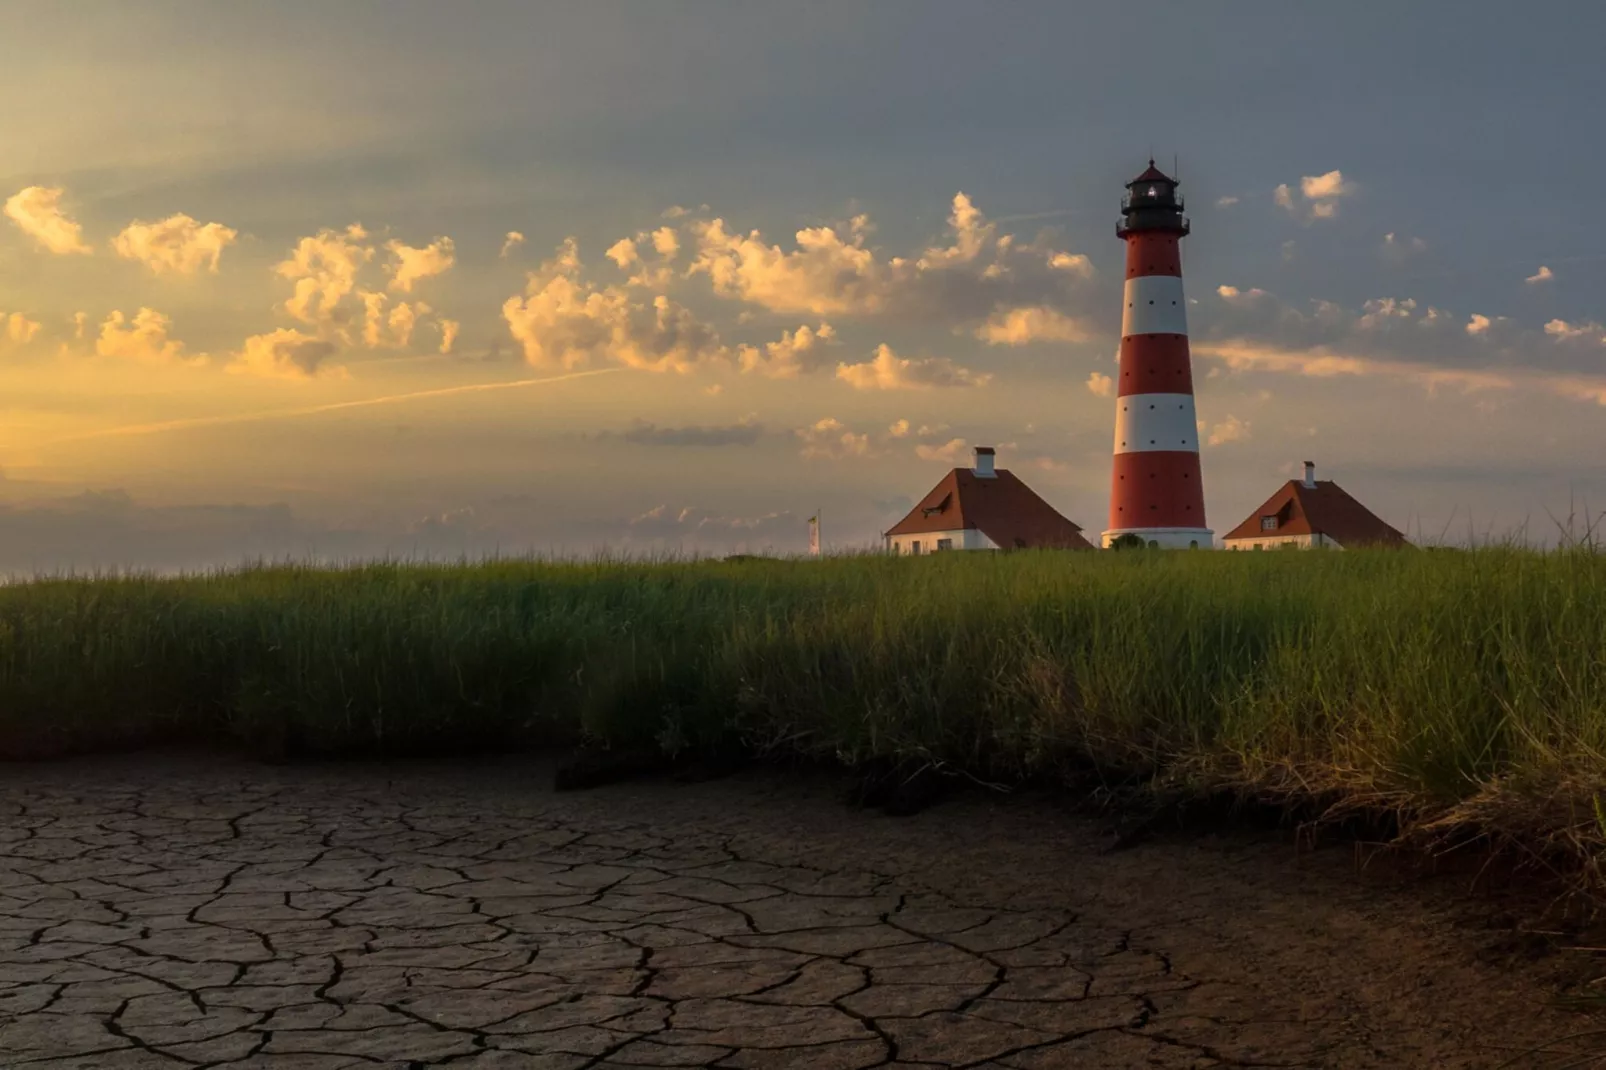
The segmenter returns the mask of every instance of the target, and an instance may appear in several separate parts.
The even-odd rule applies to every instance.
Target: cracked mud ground
[[[0,767],[0,1066],[31,1068],[341,1070],[376,1067],[570,1068],[1149,1067],[1497,1067],[1527,1044],[1575,1030],[1577,1021],[1546,1009],[1538,981],[1479,961],[1448,920],[1451,905],[1357,879],[1348,863],[1301,864],[1286,843],[1223,836],[1102,854],[1100,829],[1042,802],[965,797],[904,820],[842,807],[832,783],[763,771],[696,787],[651,781],[554,796],[548,769],[518,763],[281,768],[167,757]]]

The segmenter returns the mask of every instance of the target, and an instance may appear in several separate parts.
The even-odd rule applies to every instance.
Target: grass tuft
[[[1495,547],[1472,551],[1225,554],[958,554],[921,558],[572,563],[508,561],[452,566],[383,563],[337,570],[278,565],[164,580],[140,576],[43,579],[0,587],[0,757],[37,757],[171,741],[233,741],[276,757],[471,752],[562,742],[697,755],[739,744],[753,751],[923,765],[994,783],[1077,770],[1199,797],[1221,794],[1387,812],[1426,835],[1470,828],[1595,868],[1606,838],[1606,557],[1580,548],[1544,553]]]

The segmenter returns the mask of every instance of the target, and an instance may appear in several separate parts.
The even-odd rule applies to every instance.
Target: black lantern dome
[[[1159,170],[1151,157],[1147,169],[1126,185],[1127,192],[1122,201],[1122,217],[1117,226],[1117,236],[1124,238],[1131,233],[1141,231],[1171,232],[1180,236],[1188,234],[1190,229],[1189,221],[1183,213],[1184,203],[1177,191],[1178,181]]]

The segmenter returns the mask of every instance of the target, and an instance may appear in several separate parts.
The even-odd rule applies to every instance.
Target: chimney
[[[1309,461],[1303,462],[1304,468],[1303,486],[1312,489],[1316,488],[1316,482],[1314,472],[1315,467],[1313,462]]]
[[[975,458],[974,473],[979,478],[995,478],[994,463],[995,451],[993,447],[985,447],[979,446],[974,449]]]

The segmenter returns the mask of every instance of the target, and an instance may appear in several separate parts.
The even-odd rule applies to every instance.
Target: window
[[[939,538],[936,543],[936,549],[939,551],[951,550],[953,547],[952,538]]]
[[[918,540],[913,540],[910,545],[910,551],[912,555],[919,555],[921,552],[921,542]]]
[[[1266,515],[1261,517],[1261,529],[1264,531],[1276,530],[1278,523],[1278,518],[1274,515]]]

